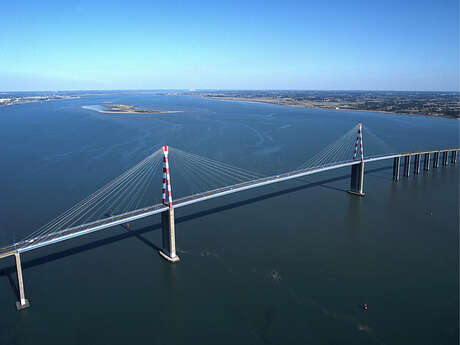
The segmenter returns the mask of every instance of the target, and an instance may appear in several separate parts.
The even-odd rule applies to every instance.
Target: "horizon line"
[[[192,88],[176,88],[138,89],[132,89],[129,88],[125,89],[59,89],[51,90],[53,89],[45,90],[0,90],[0,94],[6,93],[23,92],[77,92],[88,91],[86,92],[97,91],[115,92],[126,91],[132,92],[169,91],[195,92],[212,91],[220,91],[224,92],[233,91],[308,91],[331,92],[343,91],[352,92],[428,92],[435,92],[439,93],[443,92],[452,93],[460,93],[460,90],[411,90],[407,89],[403,90],[387,89],[300,89],[292,88],[282,89],[284,88],[276,89],[265,89],[251,88],[247,89],[227,88],[202,88],[198,89]]]

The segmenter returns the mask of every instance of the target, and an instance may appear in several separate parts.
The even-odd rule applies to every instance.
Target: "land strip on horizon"
[[[306,108],[314,108],[338,110],[368,111],[398,114],[421,115],[439,117],[460,118],[460,92],[386,91],[298,91],[291,90],[281,91],[232,91],[193,91],[178,93],[184,95],[190,95],[225,100],[258,102]]]
[[[105,96],[125,94],[149,93],[153,95],[189,95],[224,100],[260,102],[294,107],[339,110],[365,111],[398,114],[421,115],[437,117],[460,118],[460,93],[443,91],[321,91],[289,90],[193,90],[187,91],[183,90],[83,90],[79,91],[30,92],[24,93],[0,93],[0,106],[18,105],[26,103],[48,101],[95,96]],[[121,108],[114,111],[120,113]],[[139,108],[137,112],[143,112]]]

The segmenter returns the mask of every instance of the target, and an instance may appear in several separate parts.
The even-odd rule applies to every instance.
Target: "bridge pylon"
[[[363,145],[363,141],[362,124],[360,121],[359,125],[357,138],[354,151],[353,160],[358,159],[358,151],[360,151],[360,162],[351,166],[351,180],[349,193],[354,194],[359,196],[363,196],[366,194],[363,192],[364,176],[364,164]]]
[[[162,199],[163,205],[168,206],[168,210],[161,212],[162,228],[162,242],[163,248],[158,252],[162,257],[170,262],[177,262],[180,260],[176,253],[175,238],[175,226],[174,211],[172,199],[171,184],[168,156],[168,146],[164,145],[163,148],[163,176]]]

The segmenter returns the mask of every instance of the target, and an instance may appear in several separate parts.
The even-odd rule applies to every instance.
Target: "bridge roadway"
[[[21,253],[63,241],[72,238],[80,236],[143,218],[168,210],[168,206],[162,204],[157,204],[118,215],[112,216],[85,224],[73,227],[25,241],[18,242],[6,247],[0,248],[0,259],[4,257],[10,256],[17,252]],[[173,207],[177,208],[214,198],[266,185],[293,179],[326,171],[345,167],[360,164],[360,160],[352,160],[343,162],[330,164],[312,168],[297,170],[268,177],[257,179],[242,183],[224,187],[209,191],[177,199],[174,202]],[[383,155],[364,159],[365,163],[405,156],[428,153],[452,151],[459,151],[460,149],[456,148],[451,149],[403,153]]]

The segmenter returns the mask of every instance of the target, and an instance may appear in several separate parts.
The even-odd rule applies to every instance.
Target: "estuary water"
[[[25,293],[32,307],[16,312],[16,280],[13,258],[0,260],[0,344],[366,344],[457,344],[459,331],[459,165],[443,167],[392,182],[392,160],[366,164],[364,198],[348,194],[350,168],[346,168],[231,195],[176,210],[176,236],[180,263],[171,266],[156,254],[161,243],[160,216],[154,216],[132,224],[133,232],[120,226],[22,254]],[[364,112],[315,110],[246,102],[222,101],[195,97],[140,94],[122,94],[0,107],[1,168],[0,173],[0,245],[8,245],[26,236],[165,144],[266,175],[294,169],[361,121],[393,152],[402,152],[459,146],[459,124],[457,120]],[[175,114],[131,115],[98,113],[94,107],[108,102],[127,104],[148,108],[183,111]]]

